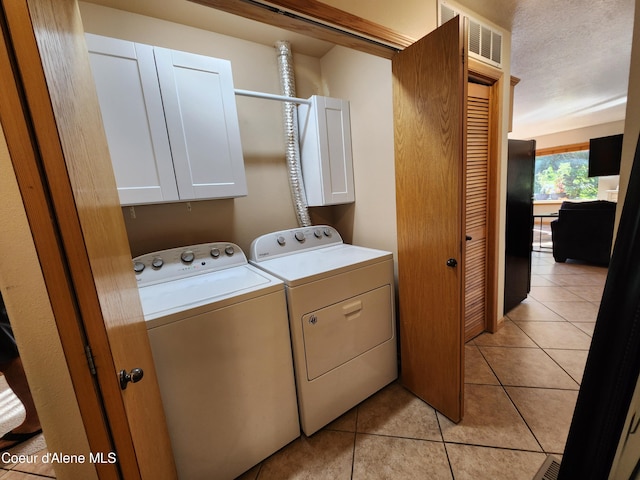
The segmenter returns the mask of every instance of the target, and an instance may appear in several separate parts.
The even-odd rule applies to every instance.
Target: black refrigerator
[[[505,244],[505,277],[504,300],[504,312],[507,313],[526,298],[530,290],[531,276],[531,257],[533,237],[533,196],[535,157],[535,140],[513,140],[509,139],[508,145],[507,186]]]

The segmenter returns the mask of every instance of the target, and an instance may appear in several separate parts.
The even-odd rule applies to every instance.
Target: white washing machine
[[[266,234],[253,241],[250,251],[250,262],[284,281],[287,297],[301,426],[306,435],[312,434],[397,378],[397,356],[394,301],[394,279],[392,253],[345,244],[337,231],[330,226],[313,226]]]
[[[233,479],[300,435],[285,293],[282,281],[248,264],[246,256],[237,245],[229,243],[210,243],[155,252],[134,258],[134,266],[179,478],[186,480]]]

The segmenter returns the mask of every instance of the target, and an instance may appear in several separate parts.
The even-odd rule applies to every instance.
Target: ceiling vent
[[[467,15],[462,15],[468,18],[469,22],[469,43],[468,47],[469,55],[474,58],[497,67],[501,67],[502,51],[502,34]],[[443,2],[439,2],[439,26],[461,14],[449,5]]]

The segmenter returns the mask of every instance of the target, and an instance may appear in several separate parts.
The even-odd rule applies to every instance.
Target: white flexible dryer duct
[[[297,112],[297,105],[292,102],[283,102],[283,111],[286,157],[291,193],[299,226],[308,226],[312,224],[309,215],[301,169]],[[275,45],[277,55],[282,95],[289,97],[295,97],[295,79],[293,69],[292,55],[289,41],[278,41]]]

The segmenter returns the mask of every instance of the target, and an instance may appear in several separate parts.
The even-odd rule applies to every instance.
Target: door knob
[[[125,369],[120,371],[119,376],[120,386],[122,390],[126,389],[129,382],[136,383],[140,381],[143,377],[144,373],[142,369],[138,368],[133,368],[129,374]]]
[[[457,265],[457,260],[453,258],[451,258],[447,260],[446,265],[449,267],[456,267]]]

